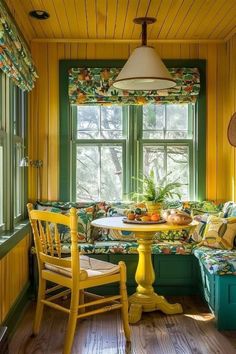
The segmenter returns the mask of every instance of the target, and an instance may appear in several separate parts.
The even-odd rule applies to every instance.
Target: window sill
[[[21,241],[29,232],[30,228],[29,221],[28,219],[20,221],[13,230],[9,231],[2,231],[0,234],[0,259],[2,259],[11,249],[15,247],[15,245]]]

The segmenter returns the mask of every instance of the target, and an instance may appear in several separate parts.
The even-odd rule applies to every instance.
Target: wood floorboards
[[[118,311],[90,317],[78,323],[74,341],[72,354],[188,354],[192,353],[197,354],[236,354],[236,331],[224,332],[217,331],[214,325],[214,318],[204,303],[196,297],[170,297],[170,302],[180,302],[183,306],[184,310],[184,314],[178,315],[165,315],[158,311],[144,314],[140,322],[131,326],[132,336],[132,340],[131,345],[126,345],[119,313]],[[58,354],[62,352],[63,344],[67,321],[67,316],[61,312],[45,308],[41,330],[39,335],[34,338],[30,337],[35,308],[35,303],[31,303],[25,313],[10,343],[9,354]]]

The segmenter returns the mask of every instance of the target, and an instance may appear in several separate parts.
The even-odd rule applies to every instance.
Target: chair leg
[[[128,318],[128,301],[126,285],[126,266],[124,262],[119,262],[121,276],[120,285],[120,289],[121,301],[122,305],[121,312],[124,330],[125,336],[127,341],[129,342],[131,336],[129,323]]]
[[[79,305],[84,305],[84,299],[85,295],[84,294],[84,290],[82,290],[84,289],[80,290],[79,299]],[[84,313],[85,311],[85,307],[84,307],[80,309],[79,313]]]
[[[39,332],[41,324],[42,316],[43,314],[44,304],[40,301],[45,298],[46,284],[46,280],[44,279],[40,279],[39,282],[38,293],[36,310],[34,322],[33,327],[33,335],[37,335]]]
[[[74,338],[75,328],[76,330],[77,318],[78,314],[79,294],[79,290],[77,293],[73,291],[72,290],[71,297],[70,312],[67,327],[65,341],[63,350],[63,354],[70,354]]]

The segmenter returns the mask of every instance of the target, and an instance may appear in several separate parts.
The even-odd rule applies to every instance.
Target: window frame
[[[4,73],[0,73],[1,99],[0,107],[1,113],[0,141],[0,145],[3,146],[3,179],[2,183],[3,187],[3,202],[4,206],[3,211],[3,222],[0,226],[0,233],[14,229],[14,226],[26,217],[27,213],[26,214],[27,187],[27,172],[23,168],[19,171],[20,175],[20,184],[19,189],[21,198],[20,199],[20,213],[15,218],[14,214],[16,198],[15,191],[15,145],[21,143],[21,156],[26,143],[27,115],[28,108],[27,105],[27,94],[22,92]],[[14,118],[20,125],[21,136],[14,135]],[[17,104],[18,91],[22,99],[21,105]]]
[[[65,201],[71,200],[73,193],[71,180],[71,176],[75,176],[72,165],[73,153],[74,151],[71,143],[73,138],[70,114],[71,113],[68,94],[68,70],[72,67],[122,67],[126,61],[109,60],[60,60],[59,66],[60,70],[59,84],[60,96],[60,189],[60,200]],[[195,165],[195,176],[191,176],[194,186],[191,197],[198,200],[204,200],[206,197],[206,60],[163,60],[167,67],[195,67],[199,68],[201,81],[201,90],[195,108],[196,119],[194,120],[195,124],[194,130],[195,134],[193,138],[192,154],[193,158],[192,161]],[[128,132],[130,145],[127,143],[126,152],[126,164],[131,167],[124,174],[126,181],[127,190],[122,194],[127,195],[134,190],[137,190],[137,181],[130,178],[136,175],[136,171],[140,171],[141,164],[140,159],[140,150],[145,140],[150,144],[151,139],[143,139],[138,135],[134,136],[130,136],[130,132]],[[136,114],[140,115],[139,106],[130,106],[131,116]],[[171,140],[163,140],[164,145],[168,142],[175,145],[181,142],[182,139]],[[130,156],[130,147],[134,143],[137,147],[137,151],[133,151],[136,156]],[[155,144],[161,145],[160,140],[156,141],[154,138]],[[133,129],[138,129],[134,122]],[[102,142],[106,144],[108,141]]]
[[[76,165],[74,162],[76,158],[76,149],[77,145],[84,146],[100,146],[98,147],[106,146],[104,147],[111,146],[121,146],[123,154],[122,155],[123,174],[122,177],[122,192],[124,196],[129,193],[126,187],[126,179],[127,173],[126,169],[127,163],[127,138],[117,139],[77,139],[76,134],[76,130],[73,125],[77,122],[76,115],[77,117],[76,105],[72,105],[70,112],[71,116],[70,115],[71,125],[71,138],[72,136],[71,145],[71,157],[70,172],[71,170],[70,177],[70,201],[76,201]],[[127,133],[128,121],[129,117],[128,112],[128,107],[123,107],[122,117],[123,121],[123,130],[126,135]]]
[[[140,171],[140,174],[143,175],[143,155],[142,150],[145,145],[156,146],[162,146],[166,147],[171,146],[187,146],[189,149],[189,188],[190,200],[195,200],[197,197],[197,188],[195,179],[194,172],[196,173],[197,169],[196,166],[193,171],[193,166],[196,165],[196,152],[194,148],[195,144],[195,138],[196,140],[195,133],[195,126],[192,130],[192,124],[195,120],[195,109],[193,105],[189,105],[188,109],[189,129],[193,131],[193,135],[191,139],[190,138],[182,139],[151,139],[143,138],[141,134],[143,131],[140,127],[140,133],[138,136],[138,155],[139,153],[138,160],[139,166],[136,171]],[[140,121],[140,125],[142,126],[143,120],[143,115],[140,111],[138,119]],[[141,186],[136,186],[137,189]],[[137,175],[136,177],[141,177]]]

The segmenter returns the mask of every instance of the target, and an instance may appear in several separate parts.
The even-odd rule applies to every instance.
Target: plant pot
[[[145,202],[146,206],[147,212],[152,214],[154,213],[161,214],[161,212],[163,208],[163,203],[158,202],[160,203],[158,203],[153,201],[147,201]]]

